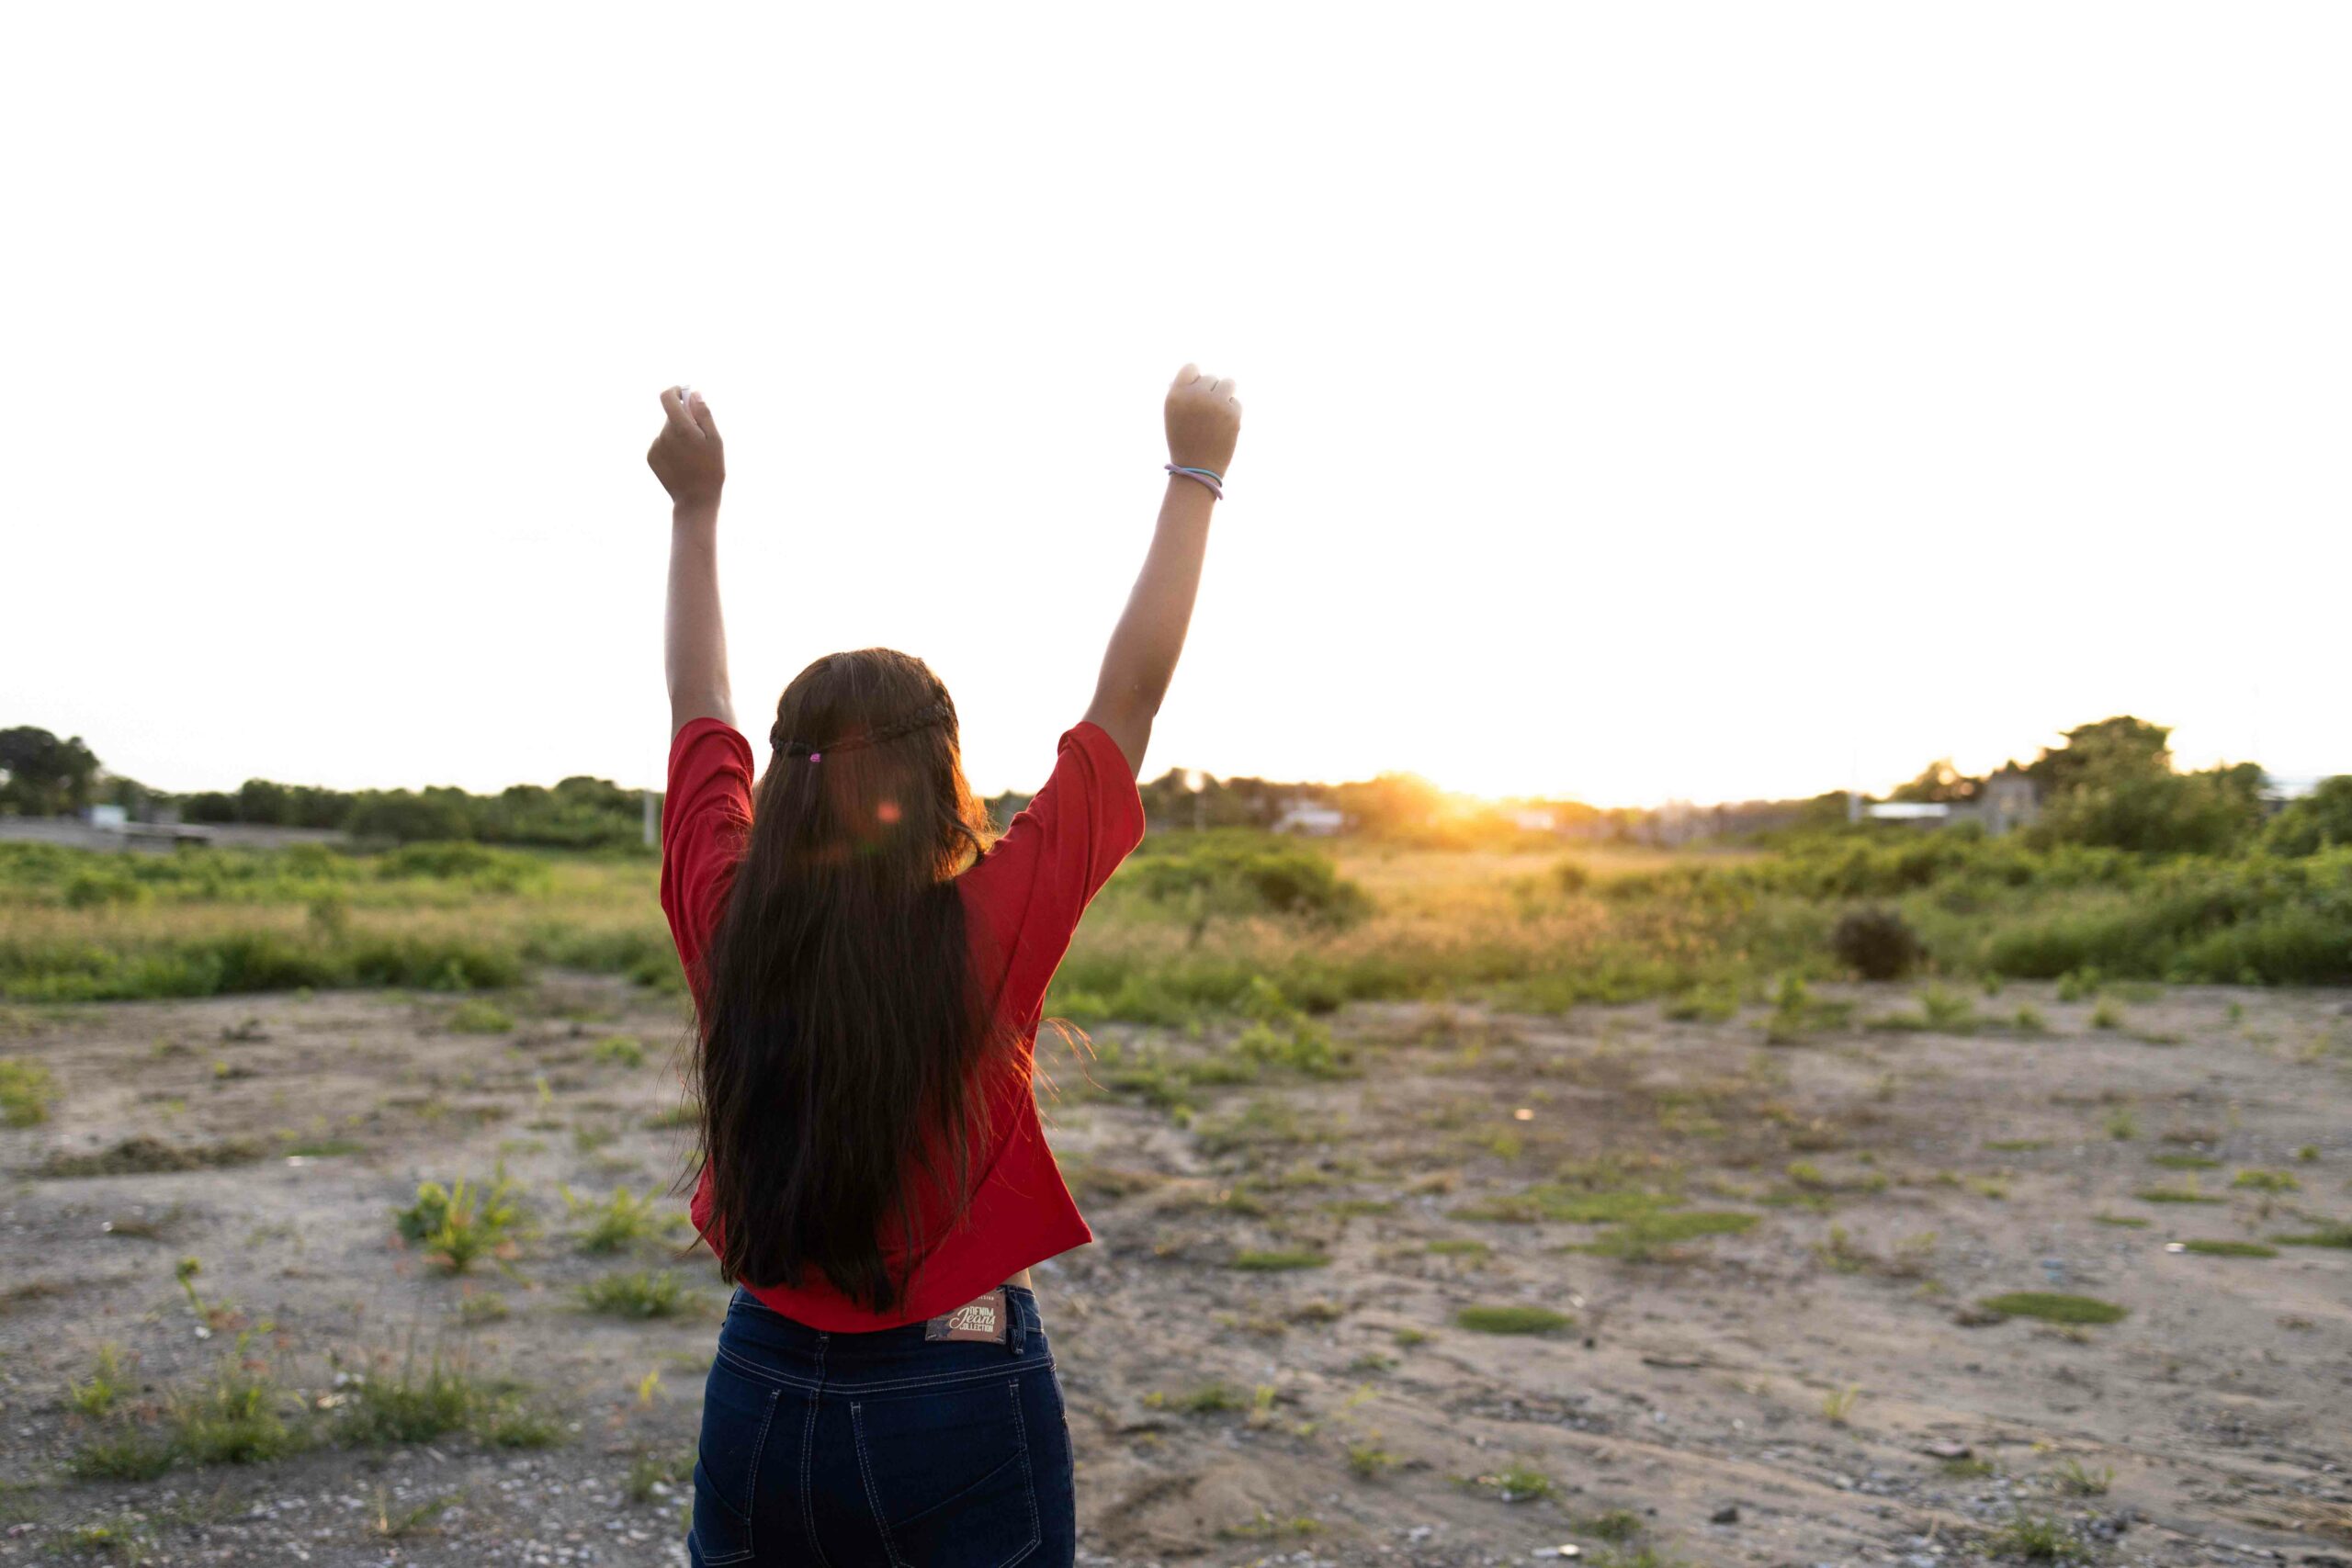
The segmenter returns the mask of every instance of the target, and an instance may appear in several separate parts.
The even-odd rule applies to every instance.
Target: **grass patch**
[[[652,1189],[641,1196],[632,1194],[626,1187],[616,1187],[609,1199],[600,1201],[577,1198],[567,1187],[560,1189],[571,1219],[582,1224],[573,1238],[578,1250],[592,1254],[611,1254],[644,1241],[657,1240],[687,1224],[684,1216],[676,1213],[663,1214],[657,1210]]]
[[[2277,1245],[2352,1248],[2352,1224],[2328,1221],[2312,1232],[2276,1235],[2270,1238]]]
[[[47,1120],[51,1106],[59,1097],[51,1071],[43,1063],[12,1058],[0,1061],[0,1125],[20,1128],[40,1124]]]
[[[356,1382],[341,1412],[340,1435],[346,1442],[366,1446],[424,1443],[467,1428],[476,1412],[493,1397],[491,1391],[461,1367],[433,1357],[420,1365],[412,1355],[392,1376],[364,1376]]]
[[[168,1173],[227,1168],[254,1163],[267,1157],[268,1151],[258,1139],[235,1138],[202,1145],[173,1145],[142,1134],[124,1140],[107,1149],[83,1155],[52,1154],[40,1168],[41,1176],[59,1179]]]
[[[80,1480],[136,1482],[153,1479],[167,1472],[177,1456],[169,1438],[152,1430],[135,1427],[101,1433],[75,1450],[67,1466],[69,1472]]]
[[[2067,1533],[2063,1524],[2052,1518],[2029,1515],[2020,1510],[2008,1523],[1988,1536],[1984,1545],[1995,1555],[2015,1557],[2029,1562],[2075,1562],[2087,1560],[2090,1554]]]
[[[1536,1335],[1553,1333],[1574,1325],[1574,1318],[1548,1308],[1521,1305],[1472,1305],[1458,1310],[1453,1319],[1457,1326],[1474,1332],[1499,1335]]]
[[[648,1058],[641,1043],[632,1037],[615,1036],[600,1041],[590,1052],[591,1060],[596,1063],[633,1070],[643,1066]]]
[[[514,1027],[514,1021],[512,1015],[495,1004],[482,998],[470,998],[459,1004],[449,1015],[447,1026],[453,1032],[464,1033],[502,1033],[511,1032]]]
[[[1706,1237],[1743,1234],[1758,1224],[1758,1215],[1732,1211],[1672,1211],[1650,1214],[1613,1227],[1591,1242],[1572,1247],[1566,1250],[1634,1261],[1647,1261],[1668,1255],[1675,1247]]]
[[[2239,1240],[2198,1238],[2182,1241],[2181,1245],[2186,1252],[2201,1255],[2243,1258],[2274,1258],[2278,1256],[2277,1247],[2264,1244]]]
[[[669,1269],[655,1271],[645,1270],[605,1276],[579,1287],[578,1297],[588,1310],[601,1314],[639,1320],[671,1317],[685,1311],[690,1302],[684,1282]]]
[[[1511,1504],[1538,1501],[1553,1496],[1556,1490],[1555,1483],[1547,1474],[1522,1464],[1514,1464],[1498,1472],[1476,1477],[1473,1483],[1499,1501]]]
[[[2140,1190],[2133,1196],[2139,1201],[2151,1203],[2187,1204],[2218,1204],[2225,1202],[2225,1199],[2203,1193],[2193,1185],[2171,1188],[2157,1187]]]
[[[1327,1267],[1331,1258],[1322,1253],[1306,1250],[1244,1250],[1236,1254],[1227,1266],[1233,1269],[1250,1271],[1283,1271]]]
[[[1157,1391],[1145,1394],[1142,1402],[1148,1408],[1168,1410],[1185,1415],[1202,1415],[1249,1410],[1254,1403],[1251,1395],[1220,1382],[1197,1386],[1191,1390],[1172,1394]]]
[[[2055,1292],[2015,1292],[1980,1300],[1981,1309],[2006,1316],[2023,1316],[2053,1323],[2072,1325],[2102,1325],[2119,1322],[2128,1315],[2128,1309],[2093,1298]]]
[[[108,1342],[100,1346],[95,1355],[93,1373],[86,1382],[67,1384],[67,1405],[85,1416],[96,1419],[108,1416],[124,1395],[134,1388],[118,1347]]]
[[[175,1451],[194,1464],[253,1464],[275,1461],[310,1446],[308,1428],[289,1425],[285,1416],[289,1404],[299,1412],[300,1404],[268,1374],[240,1365],[222,1365],[209,1381],[191,1393],[175,1394],[167,1402],[166,1414]]]

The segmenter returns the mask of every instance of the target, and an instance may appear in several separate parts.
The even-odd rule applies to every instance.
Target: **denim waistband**
[[[719,1335],[719,1354],[742,1371],[780,1382],[808,1386],[854,1384],[870,1387],[1001,1370],[1006,1361],[1051,1363],[1035,1292],[1027,1287],[1006,1286],[1007,1330],[1006,1343],[926,1340],[923,1321],[874,1331],[822,1331],[775,1311],[739,1286]]]

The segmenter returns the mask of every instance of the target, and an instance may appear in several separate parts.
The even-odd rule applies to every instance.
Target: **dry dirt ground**
[[[1623,1564],[1955,1564],[1998,1561],[2352,1563],[2352,1249],[2285,1244],[2272,1256],[2175,1251],[2171,1244],[2321,1235],[2352,1215],[2352,1005],[2343,994],[2178,989],[2094,1005],[2015,986],[1974,1006],[2001,1027],[1868,1028],[1917,1004],[1892,987],[1833,992],[1803,1032],[1769,1044],[1761,1016],[1675,1021],[1648,1005],[1539,1019],[1418,1006],[1351,1008],[1329,1021],[1354,1076],[1284,1075],[1175,1092],[1137,1056],[1201,1062],[1229,1041],[1106,1026],[1091,1076],[1062,1058],[1055,1138],[1100,1239],[1038,1271],[1080,1457],[1081,1562],[1487,1564],[1562,1555]],[[676,1261],[659,1244],[590,1257],[560,1195],[660,1185],[676,1172],[673,1002],[587,976],[556,976],[509,999],[511,1032],[457,1032],[451,997],[326,994],[6,1012],[0,1055],[47,1064],[62,1094],[49,1121],[0,1136],[0,1562],[378,1564],[683,1562],[681,1473],[723,1294],[707,1264],[688,1259],[695,1310],[645,1322],[593,1314],[577,1297],[588,1280]],[[264,1463],[175,1467],[140,1482],[74,1479],[73,1458],[112,1434],[154,1430],[226,1358],[267,1372],[311,1447]],[[470,1436],[366,1445],[337,1438],[351,1379],[435,1356],[526,1385],[529,1407],[558,1417],[551,1446],[501,1449]],[[452,1279],[397,1238],[390,1215],[424,1179],[485,1178],[502,1158],[538,1227],[512,1255]],[[2126,1309],[2111,1325],[2052,1324],[1979,1304],[2013,1292],[2064,1292]],[[110,1344],[129,1383],[113,1414],[91,1416],[70,1396]],[[1498,1305],[1550,1309],[1569,1320],[1537,1334],[1478,1332],[1460,1314]],[[123,1174],[65,1174],[97,1155]],[[169,1170],[194,1150],[228,1163]]]

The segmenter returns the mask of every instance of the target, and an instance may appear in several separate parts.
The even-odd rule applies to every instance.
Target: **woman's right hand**
[[[673,387],[661,394],[666,423],[648,451],[647,461],[678,509],[717,509],[725,479],[723,445],[707,404],[697,391],[689,397],[682,388]]]
[[[1165,403],[1165,422],[1170,461],[1180,468],[1204,468],[1222,477],[1227,471],[1237,442],[1242,411],[1236,393],[1238,385],[1234,380],[1212,378],[1189,363],[1178,372],[1168,391]]]

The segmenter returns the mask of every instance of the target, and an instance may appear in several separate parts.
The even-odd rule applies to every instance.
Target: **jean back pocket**
[[[868,1500],[896,1568],[1009,1568],[1035,1551],[1042,1535],[1018,1376],[981,1378],[850,1401],[854,1444]]]

